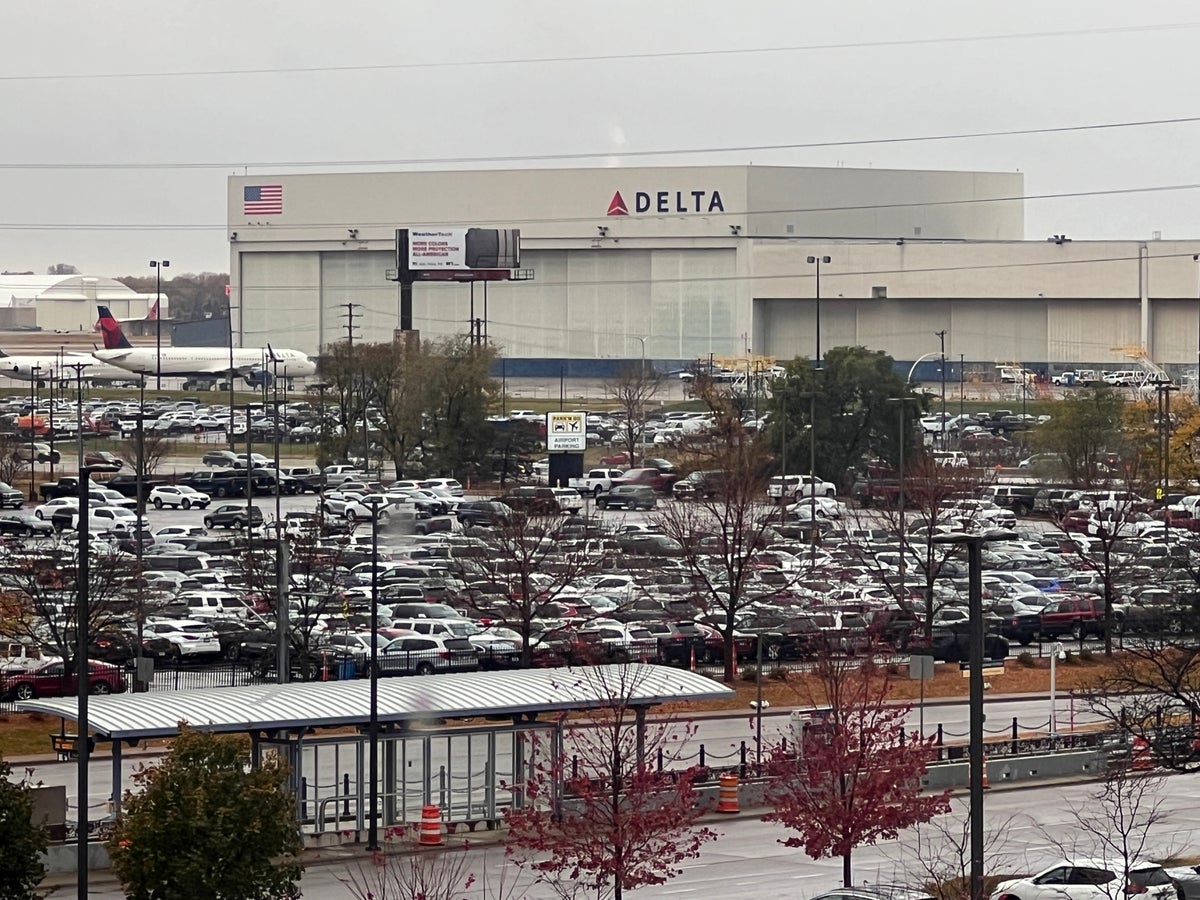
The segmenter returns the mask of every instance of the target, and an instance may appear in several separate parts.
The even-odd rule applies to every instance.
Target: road
[[[780,842],[788,832],[751,817],[710,823],[722,836],[703,850],[700,857],[684,865],[682,874],[664,885],[641,888],[631,895],[641,899],[663,897],[734,900],[812,896],[840,884],[841,860],[810,860],[801,850],[784,847]],[[1101,784],[1089,783],[990,792],[985,799],[989,873],[1023,873],[1039,870],[1059,858],[1063,850],[1081,855],[1104,855],[1096,838],[1077,827],[1073,810],[1096,811]],[[1156,822],[1149,827],[1145,857],[1194,854],[1200,842],[1200,775],[1166,777],[1150,791],[1158,804]],[[923,880],[914,848],[915,833],[909,830],[897,840],[857,849],[853,859],[855,881],[918,886]],[[365,855],[309,868],[302,882],[304,900],[349,900],[354,896],[342,881],[365,866],[370,870],[371,862]],[[467,870],[476,876],[476,885],[462,897],[487,898],[485,884],[495,888],[505,863],[502,847],[478,841],[466,851]],[[97,874],[89,896],[97,900],[123,900],[124,895],[107,876]],[[966,813],[964,801],[956,799],[952,812],[940,820],[957,830]],[[561,896],[546,885],[534,885],[527,895],[531,900]],[[76,888],[72,884],[52,891],[50,898],[73,896]]]

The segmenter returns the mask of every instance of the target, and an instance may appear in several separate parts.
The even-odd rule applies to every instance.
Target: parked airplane
[[[219,347],[161,348],[161,358],[156,347],[133,347],[121,330],[120,324],[106,306],[99,308],[99,325],[103,336],[105,349],[93,352],[97,359],[130,372],[150,375],[157,374],[198,378],[214,378],[230,375],[230,349]],[[301,351],[289,349],[264,350],[234,347],[232,351],[232,373],[243,378],[252,385],[260,384],[277,374],[282,378],[296,378],[316,374],[316,364]]]
[[[104,363],[89,354],[73,353],[46,355],[8,355],[0,351],[0,375],[17,380],[28,382],[36,380],[41,386],[53,379],[57,381],[75,381],[77,372],[70,366],[83,363],[82,378],[86,381],[137,381],[129,370]]]

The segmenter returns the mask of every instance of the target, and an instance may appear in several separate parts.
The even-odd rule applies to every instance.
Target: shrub
[[[789,677],[790,673],[788,669],[781,665],[776,665],[771,668],[768,674],[768,679],[776,681],[786,681]]]
[[[1084,662],[1091,662],[1095,659],[1091,649],[1084,648],[1078,651],[1078,660]]]
[[[1017,664],[1025,668],[1031,668],[1035,667],[1035,659],[1030,651],[1021,651],[1017,657]]]
[[[752,666],[746,666],[741,671],[741,676],[744,681],[753,683],[757,681],[758,671],[756,667]]]

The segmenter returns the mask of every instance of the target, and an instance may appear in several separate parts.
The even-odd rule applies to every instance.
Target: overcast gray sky
[[[530,166],[647,163],[606,153],[845,141],[1140,121],[1200,116],[1200,7],[1186,2],[929,0],[904,4],[874,0],[755,2],[652,0],[409,3],[392,0],[59,0],[5,0],[0,81],[0,269],[44,271],[48,264],[67,261],[96,276],[147,273],[149,258],[169,258],[174,272],[227,269],[225,176],[235,171],[287,171],[278,163],[315,160],[319,172],[346,161],[594,153],[594,160],[528,162]],[[652,164],[755,163],[1024,171],[1029,196],[1197,184],[1198,123],[1068,133],[655,157]],[[1027,237],[1064,233],[1074,238],[1200,238],[1194,210],[1200,190],[1176,190],[1027,201]]]

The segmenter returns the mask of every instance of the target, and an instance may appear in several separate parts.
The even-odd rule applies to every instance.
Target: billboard
[[[546,418],[546,440],[547,450],[551,452],[581,452],[587,450],[586,427],[586,412],[549,412]]]
[[[445,277],[444,273],[515,269],[519,267],[520,229],[457,228],[425,228],[398,229],[396,237],[397,269],[411,278],[432,278]]]

